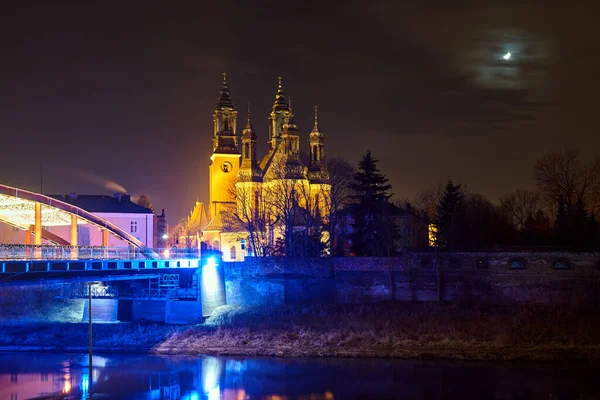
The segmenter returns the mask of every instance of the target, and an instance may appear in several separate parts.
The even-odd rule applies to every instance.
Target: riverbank
[[[220,355],[298,357],[391,357],[395,358],[497,361],[577,361],[600,362],[600,313],[595,309],[547,306],[460,307],[456,305],[397,303],[380,303],[367,305],[311,306],[290,306],[264,310],[223,306],[202,324],[190,326],[180,326],[145,324],[94,324],[94,347],[97,352],[132,352],[177,355]],[[0,327],[0,350],[87,351],[87,324],[25,324],[4,322]]]

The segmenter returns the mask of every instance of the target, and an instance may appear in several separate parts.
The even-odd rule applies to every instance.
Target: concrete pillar
[[[41,245],[42,243],[42,227],[41,223],[42,211],[41,209],[42,207],[41,203],[37,202],[35,204],[35,214],[34,241],[34,245]]]

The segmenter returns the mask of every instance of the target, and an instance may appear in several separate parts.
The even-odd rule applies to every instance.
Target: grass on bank
[[[289,306],[266,310],[226,306],[216,310],[203,326],[194,327],[174,333],[156,349],[172,353],[187,352],[222,354],[286,356],[365,356],[466,359],[600,359],[600,315],[596,310],[566,307],[540,306],[462,307],[456,305],[432,303],[390,303],[360,305],[314,306]]]
[[[152,351],[164,354],[196,354],[266,356],[354,356],[496,360],[587,360],[600,361],[600,313],[597,309],[549,306],[520,305],[487,307],[462,307],[454,304],[385,302],[376,304],[349,305],[287,306],[267,309],[224,306],[217,309],[203,324],[184,326],[152,324],[94,324],[94,346],[120,351]],[[87,323],[7,323],[0,323],[0,346],[38,346],[62,348],[87,346]]]

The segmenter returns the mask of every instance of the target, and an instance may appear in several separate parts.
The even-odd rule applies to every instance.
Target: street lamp
[[[93,383],[92,370],[92,286],[96,286],[100,284],[100,282],[92,281],[94,282],[87,282],[88,288],[88,320],[89,330],[88,334],[89,338],[89,355],[88,353],[89,370],[88,387],[89,399],[92,400],[92,381]]]

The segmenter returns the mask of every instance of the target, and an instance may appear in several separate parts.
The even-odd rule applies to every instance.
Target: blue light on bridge
[[[216,258],[213,256],[207,258],[203,266],[202,271],[202,277],[204,285],[208,288],[215,288],[220,282]]]

